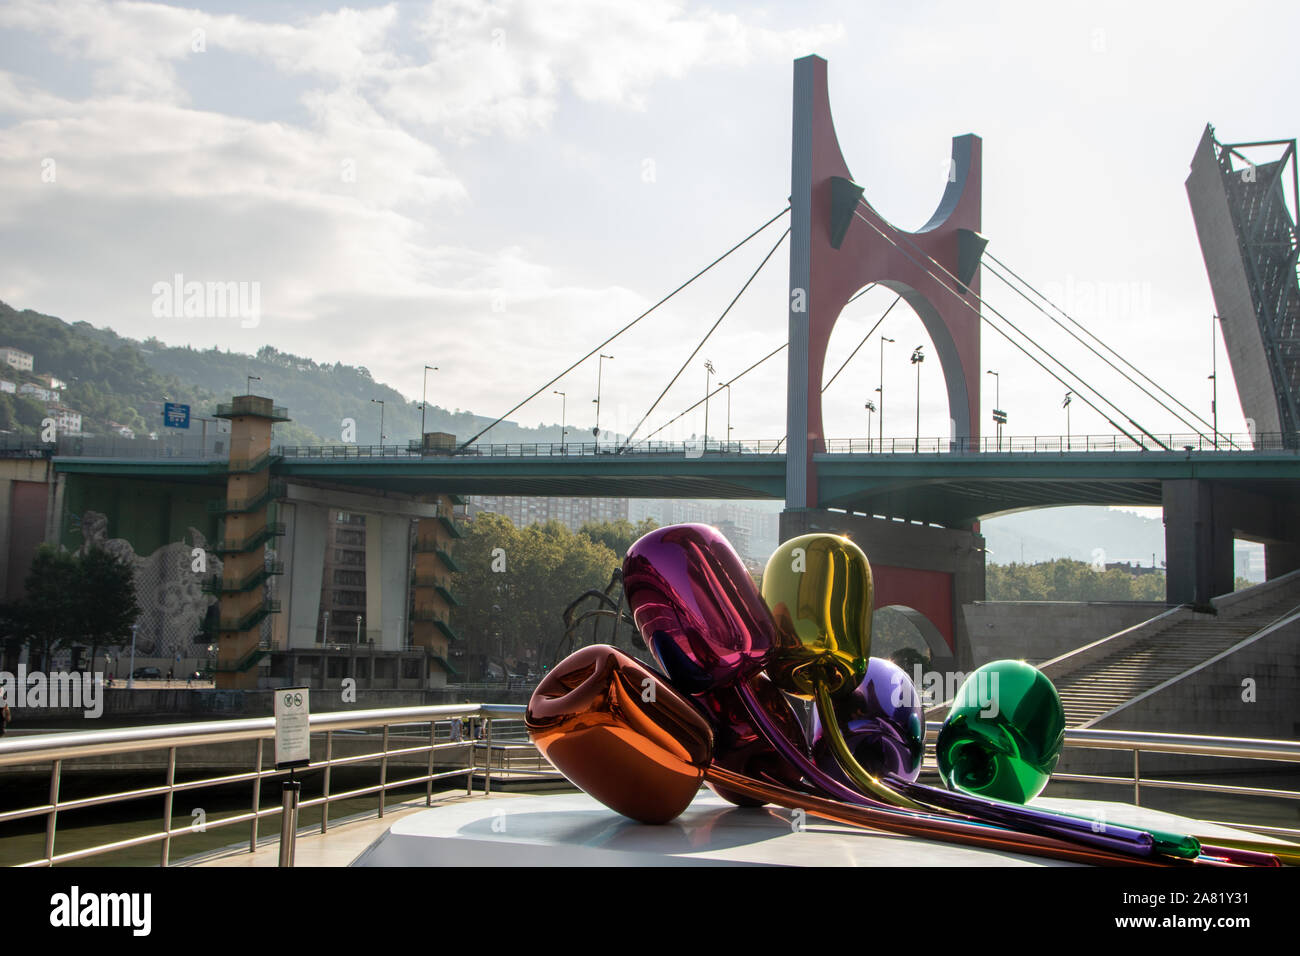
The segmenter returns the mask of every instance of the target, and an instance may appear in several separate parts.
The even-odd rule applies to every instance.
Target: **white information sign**
[[[275,763],[277,769],[306,766],[310,763],[309,692],[308,687],[278,688],[274,696],[275,736]]]

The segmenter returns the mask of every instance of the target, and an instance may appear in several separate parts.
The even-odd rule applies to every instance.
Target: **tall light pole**
[[[1070,417],[1069,408],[1072,401],[1072,391],[1067,391],[1064,397],[1062,407],[1066,410],[1067,428],[1067,451],[1070,450],[1071,442]]]
[[[134,669],[136,641],[138,622],[133,622],[132,627],[132,638],[130,668],[128,674],[128,681],[127,685],[128,689],[133,689],[134,685]]]
[[[379,443],[382,450],[385,438],[383,425],[384,417],[384,400],[371,399],[371,403],[378,403],[381,407],[381,418],[379,436]]]
[[[709,407],[709,393],[711,385],[711,375],[716,371],[710,360],[706,359],[704,365],[706,369],[705,415],[704,438],[704,447],[707,451]]]
[[[423,374],[423,386],[421,408],[421,437],[420,435],[421,449],[424,445],[425,423],[425,414],[427,403],[427,371],[432,370],[438,370],[438,367],[433,367],[425,364]]]
[[[867,428],[868,446],[868,453],[871,452],[871,414],[876,411],[877,406],[872,401],[867,401],[865,404],[865,408],[868,414]]]
[[[1212,333],[1211,337],[1212,353],[1212,373],[1209,377],[1212,381],[1212,407],[1214,446],[1217,451],[1218,445],[1217,408],[1217,338],[1216,331],[1218,322],[1223,320],[1215,314],[1212,318]]]
[[[566,415],[567,399],[567,393],[562,391],[553,390],[553,393],[562,397],[562,449],[566,447],[567,437]]]
[[[985,374],[995,376],[995,400],[993,412],[993,419],[996,425],[996,431],[997,449],[1000,454],[1001,448],[1001,443],[1002,425],[1001,421],[1002,415],[1000,404],[1000,376],[998,372],[993,370],[988,370]]]
[[[914,453],[919,453],[919,428],[920,406],[920,379],[921,365],[925,358],[923,351],[923,345],[918,345],[914,350],[911,357],[911,363],[916,367],[917,373],[917,394],[916,417],[916,438],[914,448]]]
[[[727,388],[727,417],[726,440],[728,451],[730,444],[732,427],[730,423],[731,397],[731,382],[722,383],[722,387]]]
[[[597,445],[600,432],[599,426],[600,420],[601,396],[603,369],[603,361],[607,359],[613,360],[615,356],[602,354],[599,355],[598,364],[598,385],[597,396],[594,400],[596,407],[596,423],[593,429],[593,435],[597,440]]]
[[[877,390],[880,394],[879,411],[879,447],[883,454],[883,380],[884,360],[883,356],[884,346],[885,342],[892,343],[896,340],[882,335],[880,345],[880,373],[879,386]]]
[[[261,377],[249,375],[250,376],[246,376],[247,380],[247,384],[246,393],[251,395],[251,381],[261,381]]]

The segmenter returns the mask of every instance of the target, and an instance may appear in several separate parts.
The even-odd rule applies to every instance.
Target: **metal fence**
[[[1142,788],[1180,790],[1240,797],[1260,797],[1300,801],[1300,792],[1279,789],[1148,778],[1141,775],[1141,753],[1175,754],[1194,756],[1243,759],[1300,764],[1300,741],[1295,741],[1094,729],[1066,729],[1064,744],[1066,750],[1100,749],[1131,752],[1133,775],[1124,777],[1089,774],[1053,773],[1052,782],[1088,783],[1132,787],[1133,805],[1141,805]],[[1227,821],[1204,821],[1291,839],[1300,838],[1300,829]],[[941,722],[931,721],[926,724],[927,759],[933,763],[935,744],[942,726]]]
[[[0,768],[50,764],[48,801],[0,813],[0,824],[32,817],[45,817],[45,854],[20,866],[47,866],[78,861],[141,845],[158,843],[160,865],[169,865],[172,838],[185,830],[172,825],[174,795],[219,785],[246,783],[252,788],[250,810],[206,821],[207,828],[248,826],[248,851],[257,850],[261,821],[284,811],[280,806],[261,807],[263,782],[285,777],[287,772],[264,767],[265,742],[274,737],[275,721],[270,717],[43,735],[0,740]],[[310,716],[310,731],[323,750],[323,759],[313,760],[311,770],[323,770],[323,794],[299,803],[298,809],[321,807],[320,833],[329,832],[329,806],[343,800],[373,797],[377,816],[383,818],[388,791],[425,785],[425,806],[432,806],[434,781],[464,776],[467,796],[473,793],[475,775],[483,779],[483,794],[490,795],[494,776],[562,780],[529,742],[522,720],[525,708],[519,705],[465,704],[321,713]],[[1133,753],[1133,775],[1125,777],[1056,773],[1056,781],[1132,786],[1134,804],[1139,804],[1143,788],[1190,790],[1239,797],[1265,797],[1300,801],[1300,793],[1287,790],[1146,778],[1141,775],[1140,753],[1163,753],[1300,763],[1300,742],[1098,730],[1066,730],[1065,748],[1122,750]],[[60,812],[124,802],[144,797],[163,797],[162,829],[134,837],[62,853],[55,851]],[[154,786],[75,799],[60,798],[60,780],[65,761],[116,754],[135,754],[166,749],[167,757],[165,783]],[[179,749],[241,741],[256,743],[254,765],[247,771],[178,782],[175,776]],[[380,783],[339,792],[330,789],[333,768],[378,762]],[[336,734],[379,730],[382,746],[375,752],[335,754]],[[426,754],[427,760],[420,773],[389,779],[390,761]],[[1228,821],[1212,821],[1281,837],[1300,837],[1300,830]],[[451,769],[435,770],[435,755],[449,750],[465,755],[462,764]],[[942,724],[927,723],[927,741],[932,747]]]
[[[261,807],[263,782],[287,778],[289,773],[264,766],[266,740],[274,739],[275,719],[259,718],[40,735],[0,740],[0,768],[49,763],[49,799],[43,804],[0,812],[0,824],[43,815],[46,825],[44,856],[17,865],[38,867],[78,861],[145,844],[159,843],[159,865],[169,866],[172,838],[188,828],[172,826],[175,794],[243,782],[251,785],[251,809],[204,822],[207,829],[247,825],[249,852],[257,849],[261,821],[282,812],[282,806]],[[434,781],[464,776],[467,796],[473,792],[475,775],[482,777],[484,794],[490,794],[494,775],[563,780],[536,752],[522,727],[523,705],[463,704],[335,712],[310,715],[310,731],[316,740],[323,736],[323,760],[313,760],[310,770],[323,770],[323,795],[300,802],[297,809],[321,807],[320,833],[329,831],[329,806],[340,801],[373,796],[379,818],[384,816],[387,792],[426,784],[426,805],[432,805]],[[62,853],[56,851],[59,813],[149,797],[164,798],[161,829],[139,836]],[[64,762],[80,758],[163,750],[167,750],[166,781],[159,785],[75,799],[60,799],[60,784]],[[243,741],[256,743],[256,757],[250,770],[177,782],[176,774],[179,749]],[[339,792],[330,789],[333,768],[379,763],[379,784]],[[336,733],[378,729],[383,739],[378,751],[343,756],[335,754]],[[427,763],[419,774],[389,779],[390,760],[427,753]],[[435,755],[447,752],[464,753],[463,765],[447,770],[435,770]]]
[[[826,453],[899,455],[1032,454],[1271,452],[1300,450],[1300,435],[1283,433],[1147,434],[1134,431],[1131,437],[1120,433],[959,438],[929,436],[827,439]],[[370,444],[340,443],[278,446],[273,453],[297,461],[414,460],[445,458],[578,458],[612,456],[659,456],[697,458],[705,456],[765,455],[786,451],[784,438],[738,441],[635,442],[625,449],[618,440],[601,442],[478,443],[465,447],[420,449],[417,444]],[[158,440],[121,438],[112,436],[61,437],[56,444],[23,441],[0,435],[0,457],[47,457],[51,456],[224,461],[230,455],[229,435],[209,435],[205,438],[160,436]]]

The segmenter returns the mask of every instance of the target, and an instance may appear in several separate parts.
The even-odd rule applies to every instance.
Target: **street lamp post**
[[[422,450],[424,446],[424,441],[427,399],[427,371],[432,370],[438,370],[438,367],[432,367],[425,364],[423,374],[423,386],[421,408],[421,434],[420,439]]]
[[[704,440],[704,447],[707,451],[708,431],[709,405],[709,392],[711,385],[711,375],[716,371],[710,360],[706,359],[704,365],[706,369],[705,415]]]
[[[911,357],[911,363],[916,367],[917,373],[917,394],[916,417],[916,438],[914,448],[914,453],[919,453],[919,427],[920,405],[920,377],[921,365],[925,358],[923,351],[923,345],[918,345],[914,350]]]
[[[1212,373],[1209,377],[1212,381],[1212,407],[1214,446],[1217,451],[1218,445],[1217,408],[1217,347],[1216,324],[1223,319],[1215,314],[1212,318],[1212,334],[1211,338],[1212,350]]]
[[[261,377],[249,375],[250,376],[246,376],[247,380],[247,384],[246,393],[251,395],[251,381],[261,381]]]
[[[1067,391],[1064,397],[1062,406],[1066,412],[1067,426],[1067,452],[1071,447],[1071,440],[1070,417],[1069,407],[1072,401],[1072,391]]]
[[[878,446],[883,454],[883,380],[884,360],[883,356],[884,346],[885,342],[892,343],[896,340],[882,335],[880,345],[880,373],[879,386],[877,390],[880,394],[878,426],[879,430],[879,439]]]
[[[358,614],[356,618],[357,631],[356,636],[356,643],[359,647],[361,643],[361,630],[363,618],[362,614]]]
[[[382,456],[382,449],[385,439],[383,423],[384,421],[384,400],[371,399],[371,403],[378,403],[381,407],[381,418],[379,434],[379,443]],[[421,440],[423,441],[423,436]]]
[[[133,689],[134,685],[134,666],[136,642],[138,623],[132,623],[132,639],[130,668],[128,674],[128,689]]]
[[[553,390],[553,393],[559,395],[562,399],[562,438],[561,445],[563,451],[567,443],[567,420],[566,416],[567,398],[567,393],[563,391]]]
[[[731,433],[732,427],[730,423],[731,413],[731,383],[727,382],[722,385],[727,391],[727,417],[726,438],[727,450],[730,450]]]
[[[1000,398],[1000,376],[998,372],[993,370],[988,370],[985,374],[995,376],[995,400],[993,414],[993,419],[996,425],[997,452],[1001,452],[1002,416]]]
[[[325,610],[323,614],[322,641],[322,645],[326,645],[329,641],[328,636],[329,610]]]
[[[600,431],[599,427],[600,421],[601,397],[603,370],[603,361],[607,359],[613,360],[614,356],[601,353],[598,359],[598,383],[597,396],[594,400],[596,407],[596,423],[593,429],[593,435],[596,439],[597,447]]]
[[[876,411],[876,404],[868,400],[864,406],[867,412],[867,427],[868,449],[868,453],[871,453],[872,448],[871,439],[871,419],[872,413]]]

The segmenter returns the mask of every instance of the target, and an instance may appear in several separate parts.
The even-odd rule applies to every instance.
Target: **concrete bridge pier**
[[[1162,489],[1166,544],[1166,595],[1168,604],[1190,604],[1197,607],[1210,607],[1212,598],[1233,592],[1235,582],[1234,543],[1236,537],[1265,544],[1267,580],[1300,568],[1300,503],[1284,488],[1273,494],[1243,489],[1229,482],[1198,479],[1163,480]]]
[[[863,549],[871,564],[875,589],[875,608],[894,607],[903,612],[920,631],[932,654],[932,668],[939,671],[969,670],[973,666],[973,652],[962,606],[984,600],[986,550],[983,536],[975,532],[817,509],[788,509],[779,516],[781,541],[807,533],[829,532],[848,536]]]

